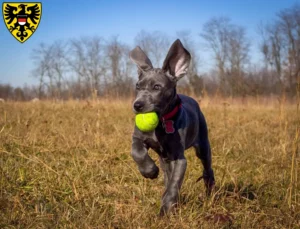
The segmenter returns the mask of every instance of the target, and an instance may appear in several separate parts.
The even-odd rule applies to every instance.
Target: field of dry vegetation
[[[134,123],[134,115],[131,109],[131,101],[100,100],[96,101],[70,101],[63,103],[44,101],[35,103],[25,102],[8,102],[0,104],[0,228],[7,228],[300,228],[300,156],[299,152],[300,138],[299,128],[300,116],[296,104],[284,103],[280,105],[278,101],[247,101],[241,102],[229,101],[224,103],[219,100],[206,100],[199,102],[207,119],[213,155],[213,165],[216,177],[216,190],[211,197],[206,197],[203,182],[196,183],[197,178],[202,174],[201,162],[196,158],[193,148],[186,151],[188,166],[180,197],[180,204],[175,214],[161,219],[158,216],[161,195],[163,191],[163,178],[161,172],[157,180],[146,180],[140,174],[130,155],[131,145],[131,135]],[[158,158],[153,151],[151,155],[158,162]]]

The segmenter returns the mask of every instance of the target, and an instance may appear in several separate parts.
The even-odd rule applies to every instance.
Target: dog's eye
[[[136,84],[136,89],[139,90],[140,88],[139,84]]]
[[[154,85],[153,89],[154,87],[154,90],[160,90],[161,88],[161,86],[159,85]]]

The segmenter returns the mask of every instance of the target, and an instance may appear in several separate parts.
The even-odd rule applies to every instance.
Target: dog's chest
[[[163,147],[158,140],[154,132],[152,136],[145,139],[144,141],[147,146],[152,149],[160,155],[161,155],[164,150]]]
[[[144,141],[147,146],[148,147],[152,149],[157,153],[163,158],[167,158],[170,159],[174,158],[174,155],[176,155],[176,149],[173,149],[172,145],[176,146],[177,145],[172,136],[166,135],[161,136],[154,133],[153,134],[152,136],[145,139],[145,141]],[[177,146],[176,148],[181,148]]]

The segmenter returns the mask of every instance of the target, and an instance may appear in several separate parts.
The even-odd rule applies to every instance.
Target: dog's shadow
[[[218,189],[216,187],[215,197],[216,199],[224,197],[230,197],[241,200],[246,200],[252,201],[256,199],[257,197],[258,189],[255,185],[251,184],[245,184],[242,182],[240,182],[236,184],[232,183],[225,183],[224,186]],[[219,189],[219,193],[218,191]]]
[[[257,198],[259,190],[259,188],[252,184],[244,184],[243,182],[235,183],[232,182],[228,183],[223,184],[225,185],[215,187],[213,192],[209,195],[206,195],[204,189],[203,192],[199,194],[198,199],[200,205],[203,205],[205,201],[210,200],[211,200],[216,204],[225,200],[233,200],[237,201],[241,203],[247,201],[253,201]],[[192,201],[193,197],[188,195],[187,193],[182,193],[180,203],[184,205],[190,203],[188,202]]]
[[[205,220],[210,221],[223,225],[227,225],[230,227],[234,220],[234,216],[228,211],[220,211],[218,207],[215,208],[218,204],[223,206],[225,202],[236,202],[237,204],[241,204],[250,201],[255,201],[258,197],[258,193],[260,192],[259,187],[252,184],[245,184],[241,182],[236,184],[234,183],[225,183],[224,185],[215,187],[213,192],[209,196],[205,194],[205,191],[198,195],[196,202],[199,208],[203,208],[206,204],[207,211],[204,216]],[[189,204],[195,200],[195,196],[190,196],[189,197],[187,193],[183,193],[181,196],[180,204],[184,206]]]

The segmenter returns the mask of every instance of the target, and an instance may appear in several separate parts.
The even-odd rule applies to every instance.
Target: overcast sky
[[[270,22],[275,19],[276,13],[282,9],[290,7],[294,4],[300,2],[300,0],[216,0],[155,1],[103,0],[69,1],[65,0],[50,0],[46,1],[42,1],[42,16],[40,24],[38,28],[31,38],[22,44],[12,37],[5,25],[3,19],[0,25],[0,83],[9,83],[15,86],[23,86],[25,83],[30,84],[35,84],[36,80],[30,76],[30,72],[34,67],[33,62],[30,58],[33,49],[40,43],[50,44],[57,40],[66,40],[70,38],[77,38],[83,36],[100,36],[104,38],[109,38],[115,35],[119,35],[119,40],[133,46],[135,35],[143,29],[150,32],[158,30],[164,32],[172,38],[176,39],[176,32],[183,30],[190,30],[199,49],[198,52],[203,62],[203,68],[211,66],[213,62],[210,57],[201,47],[201,38],[198,36],[202,29],[203,24],[212,17],[227,16],[231,18],[233,23],[240,25],[245,27],[249,38],[252,43],[251,52],[251,58],[253,62],[259,62],[261,57],[258,52],[258,47],[259,38],[257,34],[257,27],[260,21],[266,22]]]

